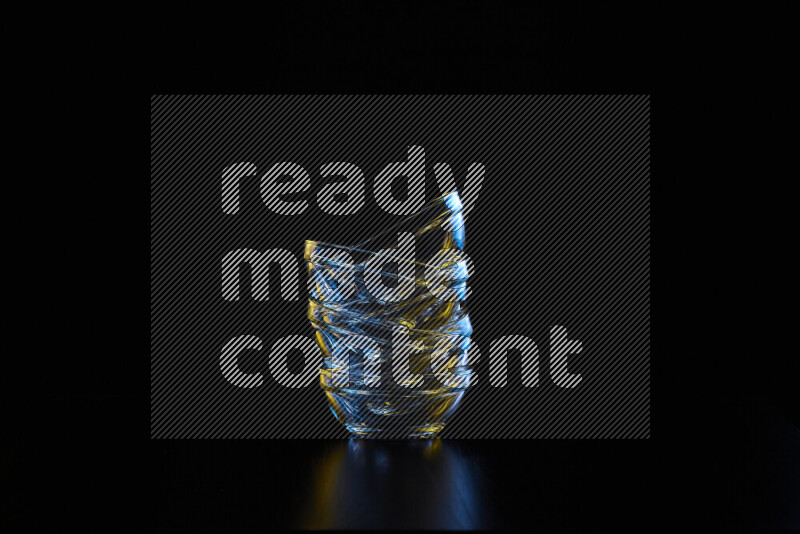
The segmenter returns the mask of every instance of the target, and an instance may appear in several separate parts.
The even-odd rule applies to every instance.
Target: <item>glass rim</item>
[[[447,205],[452,202],[455,205],[450,210],[452,214],[460,213],[463,209],[463,204],[456,190],[440,196],[426,204],[416,212],[406,217],[397,223],[384,230],[361,241],[351,246],[327,242],[319,240],[305,240],[305,246],[307,251],[309,246],[323,245],[341,249],[372,253],[374,254],[379,252],[361,248],[365,244],[377,238],[385,235],[395,230],[400,226],[412,220],[420,217],[439,205]],[[428,225],[414,232],[415,236],[420,231],[426,229]]]

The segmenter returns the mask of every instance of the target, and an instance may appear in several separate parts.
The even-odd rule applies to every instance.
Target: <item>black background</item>
[[[149,94],[174,92],[353,93],[654,93],[656,71],[665,90],[654,97],[657,154],[654,174],[656,334],[653,355],[653,435],[649,441],[501,441],[455,444],[480,475],[486,527],[636,529],[716,527],[797,528],[798,474],[796,389],[784,361],[791,352],[790,325],[780,322],[786,308],[744,301],[759,294],[782,295],[786,256],[767,238],[791,222],[791,213],[772,209],[761,229],[763,203],[754,195],[765,188],[772,201],[784,195],[789,143],[778,128],[788,124],[784,93],[788,59],[778,12],[740,13],[734,24],[723,14],[684,13],[667,21],[669,31],[656,31],[653,14],[601,8],[538,8],[531,12],[508,3],[468,11],[461,6],[365,8],[351,4],[265,11],[259,16],[191,10],[153,14],[124,33],[119,48],[99,54],[107,36],[75,33],[76,51],[48,47],[49,66],[68,76],[97,112],[97,131],[117,134],[92,137],[120,175],[103,212],[117,212],[127,198],[139,205],[113,230],[96,234],[114,278],[131,275],[130,299],[93,290],[89,312],[91,330],[106,333],[93,343],[56,352],[38,389],[11,419],[3,450],[4,515],[14,530],[59,529],[74,525],[107,530],[187,530],[252,531],[296,526],[295,518],[313,496],[314,472],[335,444],[312,441],[149,441],[147,367],[144,340],[144,208],[131,192],[139,189],[144,203],[144,138]],[[399,467],[407,467],[414,450],[396,453]],[[748,202],[726,195],[730,188],[753,194]],[[752,264],[769,267],[769,277],[748,270]],[[82,56],[96,60],[87,69],[75,64]],[[115,33],[124,17],[117,17],[105,32]],[[92,211],[85,228],[98,225],[98,214]],[[68,317],[70,324],[85,330],[85,324]]]

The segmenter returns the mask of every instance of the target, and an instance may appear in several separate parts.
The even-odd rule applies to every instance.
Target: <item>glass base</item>
[[[389,432],[383,429],[369,427],[360,423],[345,423],[345,427],[357,438],[374,439],[388,438],[393,439],[430,439],[435,437],[444,427],[444,423],[412,427],[405,429],[392,428]]]

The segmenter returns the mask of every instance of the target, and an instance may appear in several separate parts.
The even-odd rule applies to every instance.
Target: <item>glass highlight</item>
[[[335,417],[355,436],[370,438],[430,438],[439,433],[455,411],[470,383],[473,372],[468,360],[472,329],[464,301],[468,293],[467,280],[471,266],[464,253],[464,225],[461,202],[456,192],[438,198],[398,224],[353,246],[307,241],[304,254],[309,273],[309,296],[308,317],[315,331],[316,342],[323,355],[320,383]]]

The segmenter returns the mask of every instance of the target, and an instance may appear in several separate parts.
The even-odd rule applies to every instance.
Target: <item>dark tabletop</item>
[[[154,465],[150,515],[152,527],[187,531],[234,528],[260,530],[271,528],[350,529],[585,529],[589,528],[639,530],[646,526],[680,526],[800,528],[800,430],[768,405],[747,404],[709,407],[708,415],[716,415],[716,424],[707,425],[705,432],[686,425],[686,435],[660,440],[597,441],[577,440],[447,440],[409,441],[348,440],[336,441],[152,441],[158,462]]]
[[[125,427],[126,418],[92,403],[70,409],[96,410],[94,420],[109,421],[102,434],[105,439],[72,441],[69,432],[28,441],[14,439],[4,444],[4,485],[12,489],[4,501],[4,522],[10,522],[14,532],[31,528],[57,531],[66,524],[107,531],[228,532],[263,532],[278,529],[370,529],[651,530],[658,527],[680,529],[700,527],[800,528],[800,430],[788,419],[767,404],[747,403],[705,405],[690,424],[670,424],[670,435],[656,427],[650,440],[454,440],[402,441],[354,440],[140,440],[108,440],[110,429]]]

